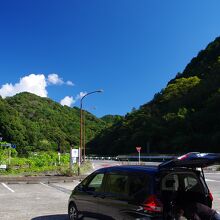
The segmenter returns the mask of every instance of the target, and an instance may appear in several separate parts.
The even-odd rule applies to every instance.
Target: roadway
[[[63,220],[67,220],[67,205],[69,196],[71,191],[74,187],[80,181],[75,180],[71,182],[62,182],[50,183],[50,184],[41,182],[33,184],[17,183],[14,184],[0,183],[0,220]],[[207,182],[212,193],[214,198],[213,206],[216,210],[220,211],[220,175],[219,171],[214,173],[207,173],[205,174]],[[93,164],[94,169],[111,165],[115,165],[119,163],[115,161],[95,161]]]
[[[213,208],[219,211],[220,213],[220,172],[213,172],[211,173],[205,173],[206,182],[207,182],[209,188],[211,193],[212,193],[214,199],[213,202]]]

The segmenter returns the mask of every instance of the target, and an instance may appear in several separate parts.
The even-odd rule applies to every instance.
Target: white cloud
[[[71,107],[71,105],[75,103],[75,101],[72,96],[70,97],[71,96],[67,96],[61,100],[60,103],[60,104],[64,106],[65,105]]]
[[[74,83],[73,82],[68,80],[66,83],[68,86],[74,86]]]
[[[10,83],[4,84],[0,89],[0,94],[3,98],[14,95],[21,92],[28,92],[33,93],[39,96],[43,97],[47,97],[47,92],[46,88],[47,84],[45,77],[43,74],[31,74],[29,75],[24,77],[20,79],[19,83],[14,84],[14,85]]]
[[[64,83],[63,79],[58,76],[58,74],[52,73],[54,74],[50,74],[48,75],[48,79],[47,79],[49,84],[58,85],[60,85]]]
[[[25,92],[29,92],[37,95],[43,97],[47,97],[48,93],[47,91],[47,87],[50,83],[51,85],[64,84],[64,83],[64,81],[56,74],[49,74],[47,78],[46,78],[44,74],[31,74],[20,78],[20,81],[14,84],[11,83],[7,83],[1,86],[0,90],[0,94],[3,98],[11,96],[13,96],[18,93]],[[75,99],[71,96],[67,96],[60,101],[60,104],[63,105],[71,106],[78,100],[87,93],[84,92],[80,92],[75,98]],[[70,86],[74,86],[74,83],[71,81],[67,81],[65,84]]]
[[[48,84],[55,85],[60,85],[65,84],[69,86],[74,86],[74,83],[73,82],[69,80],[65,82],[64,82],[62,78],[57,75],[59,74],[51,73],[53,74],[49,74],[47,80]]]
[[[67,96],[60,101],[60,104],[64,106],[65,105],[71,107],[76,101],[80,99],[85,95],[88,93],[86,92],[80,92],[75,98],[75,99],[71,96]]]
[[[88,93],[86,92],[81,92],[76,96],[76,100],[80,99],[85,95]]]

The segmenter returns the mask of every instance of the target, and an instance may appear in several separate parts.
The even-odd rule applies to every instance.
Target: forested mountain
[[[146,104],[142,105],[139,109],[128,114],[120,121],[98,134],[89,144],[91,151],[98,154],[119,154],[134,153],[136,145],[142,146],[142,153],[147,152],[147,147],[151,152],[164,153],[169,153],[178,154],[190,151],[211,152],[220,152],[220,59],[220,38],[216,38],[213,42],[208,45],[206,49],[199,52],[198,56],[193,58],[182,73],[178,73],[176,77],[168,83],[167,87],[156,94],[152,101]]]
[[[25,92],[5,99],[0,98],[0,130],[3,140],[16,144],[19,153],[25,153],[31,150],[56,150],[59,145],[62,151],[66,151],[70,145],[79,145],[80,121],[80,109],[63,106],[47,98],[43,98],[33,94]],[[86,111],[85,115],[86,135],[86,139],[89,140],[102,129],[106,127],[106,123]]]
[[[117,115],[106,115],[104,116],[100,119],[106,122],[108,126],[110,126],[122,120],[123,118],[123,116]]]

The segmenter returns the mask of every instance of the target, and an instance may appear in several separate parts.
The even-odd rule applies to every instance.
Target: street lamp
[[[85,95],[81,97],[80,102],[80,151],[79,149],[80,156],[79,160],[81,164],[82,159],[82,155],[83,141],[83,100],[85,97],[94,93],[99,93],[104,91],[100,89],[100,90],[93,91],[85,94]],[[85,144],[84,146],[84,152],[83,150],[84,155],[83,157],[85,162]]]

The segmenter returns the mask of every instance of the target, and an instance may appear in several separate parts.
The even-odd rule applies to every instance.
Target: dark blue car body
[[[143,219],[148,220],[152,219],[156,220],[167,219],[171,219],[174,204],[186,200],[200,202],[210,207],[212,206],[212,199],[208,188],[206,184],[203,171],[199,171],[194,168],[202,168],[220,161],[220,154],[210,154],[190,153],[156,166],[118,166],[102,168],[94,172],[85,179],[73,190],[69,200],[68,212],[70,220],[91,218],[98,219],[110,219],[121,220],[134,219],[139,220]]]

